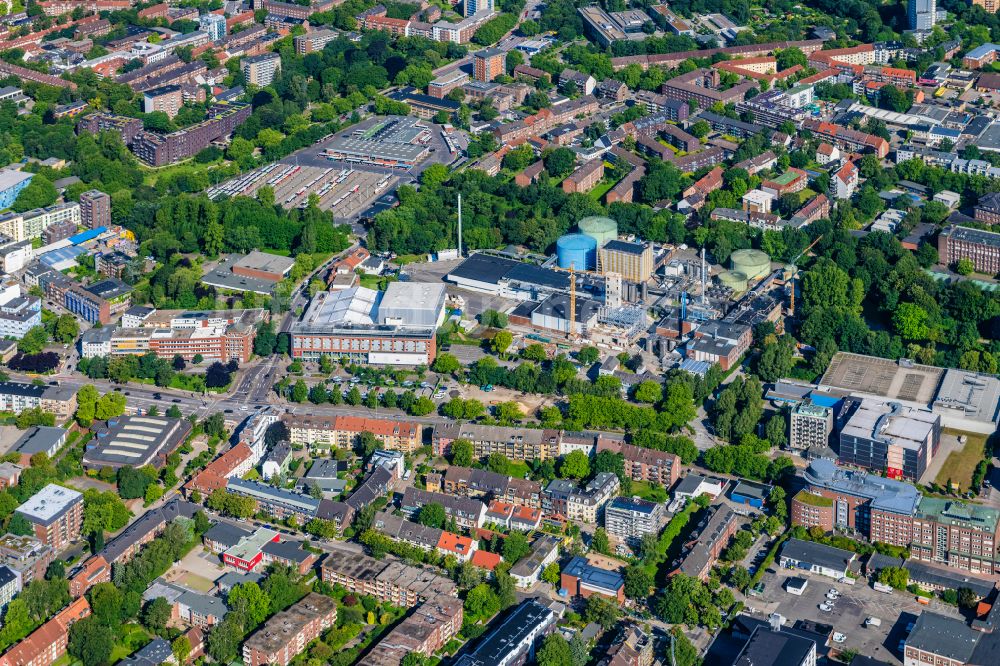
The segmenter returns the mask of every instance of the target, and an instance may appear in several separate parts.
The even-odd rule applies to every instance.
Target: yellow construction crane
[[[575,327],[576,301],[575,278],[576,273],[582,273],[600,276],[604,276],[601,272],[585,270],[575,270],[575,262],[571,262],[570,268],[563,268],[555,265],[551,266],[552,269],[569,273],[570,289],[570,301],[569,316],[568,333],[567,337],[572,340],[577,338]]]

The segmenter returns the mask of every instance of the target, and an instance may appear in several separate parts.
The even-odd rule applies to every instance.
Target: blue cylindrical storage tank
[[[597,241],[593,237],[583,234],[567,234],[557,239],[557,257],[560,268],[573,268],[577,270],[592,270],[596,268],[597,256]]]

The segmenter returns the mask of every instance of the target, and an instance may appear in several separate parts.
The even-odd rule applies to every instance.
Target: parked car
[[[836,643],[844,643],[847,638],[845,634],[836,631],[833,635],[833,641]]]
[[[819,609],[824,612],[832,612],[833,608],[834,607],[825,603],[821,603],[823,604],[819,604]]]

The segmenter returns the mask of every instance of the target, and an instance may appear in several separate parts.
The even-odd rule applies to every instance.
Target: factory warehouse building
[[[139,467],[150,465],[158,469],[165,465],[167,456],[183,443],[193,428],[186,419],[163,417],[120,416],[98,423],[93,427],[94,437],[88,444],[82,462],[85,469],[99,470],[103,468]]]
[[[394,282],[383,293],[359,286],[336,292],[321,292],[313,298],[302,319],[293,324],[291,331],[291,349],[293,358],[315,359],[325,355],[349,359],[353,362],[386,365],[428,365],[434,360],[436,351],[436,330],[444,320],[445,286],[440,284]]]

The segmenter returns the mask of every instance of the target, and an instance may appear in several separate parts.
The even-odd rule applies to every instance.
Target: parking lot
[[[395,187],[400,179],[395,175],[378,173],[347,167],[335,167],[301,166],[293,164],[274,163],[210,189],[208,193],[210,197],[229,196],[254,196],[261,187],[268,186],[273,189],[276,203],[286,208],[302,208],[306,206],[311,194],[319,196],[319,207],[323,210],[331,210],[337,219],[348,219],[357,216],[378,198]]]
[[[846,640],[841,644],[830,644],[835,649],[852,649],[859,653],[894,664],[902,663],[899,644],[908,633],[907,626],[926,610],[959,618],[958,609],[933,599],[928,606],[920,605],[913,594],[898,591],[888,594],[876,591],[862,578],[853,585],[839,583],[832,578],[790,569],[782,569],[775,564],[763,578],[764,590],[762,595],[748,598],[747,607],[755,609],[756,617],[764,617],[773,612],[779,613],[792,622],[799,619],[831,624],[834,632],[845,634]],[[808,585],[800,596],[785,591],[785,584],[789,578],[795,576],[808,580]],[[825,596],[830,589],[837,590],[842,596],[831,603]],[[865,620],[869,617],[880,618],[881,626],[865,627]],[[833,610],[827,612],[818,608],[824,603],[831,605]]]

